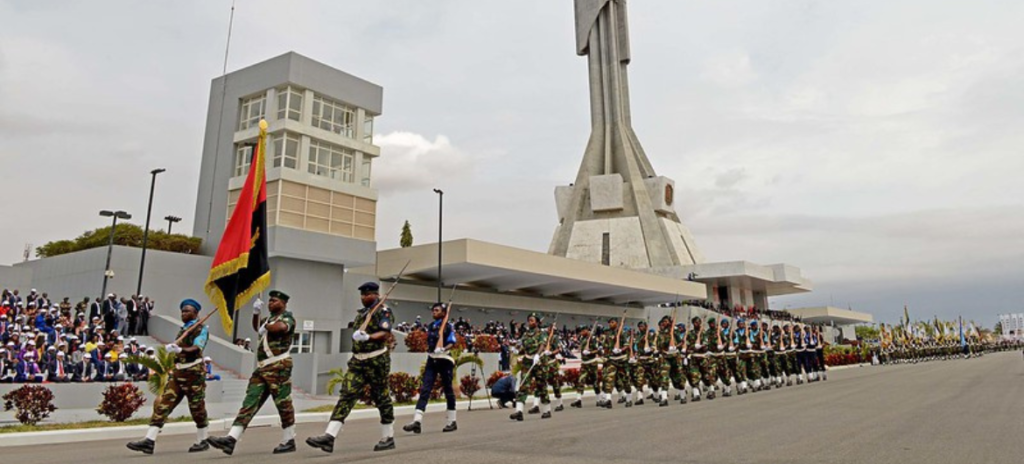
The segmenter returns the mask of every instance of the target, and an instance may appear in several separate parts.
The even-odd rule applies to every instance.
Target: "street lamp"
[[[151,171],[152,178],[144,232],[140,264],[137,288],[136,295],[141,294],[141,290],[143,279],[146,254],[148,242],[148,236],[155,186],[156,177],[157,175],[166,171],[164,168],[158,168]]]
[[[116,224],[118,219],[131,219],[132,216],[128,213],[124,211],[116,211],[102,210],[99,214],[104,217],[112,217],[112,225],[109,236],[108,243],[108,249],[101,293],[101,298],[105,298],[108,279],[114,275],[110,267],[110,266],[114,236],[116,231]]]
[[[438,227],[438,260],[437,265],[438,269],[437,274],[437,301],[441,303],[442,293],[442,242],[443,220],[443,196],[444,192],[441,190],[436,188],[432,191],[438,195],[439,202]]]
[[[168,227],[167,232],[170,236],[171,232],[172,226],[175,223],[179,222],[183,219],[182,218],[171,215],[167,215],[164,219],[168,221]]]

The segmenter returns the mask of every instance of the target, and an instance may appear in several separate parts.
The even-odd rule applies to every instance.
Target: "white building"
[[[1003,314],[999,315],[999,322],[1002,328],[1002,333],[1004,338],[1024,338],[1024,317],[1024,313],[1018,313],[1014,314]]]

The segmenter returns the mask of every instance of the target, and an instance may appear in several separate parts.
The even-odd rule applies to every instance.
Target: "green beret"
[[[284,292],[277,290],[273,290],[269,292],[270,298],[275,298],[287,303],[291,297]]]

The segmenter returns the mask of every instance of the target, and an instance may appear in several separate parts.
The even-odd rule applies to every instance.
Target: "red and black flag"
[[[258,293],[266,289],[270,283],[270,271],[268,257],[266,225],[266,180],[265,176],[266,122],[260,120],[260,131],[257,145],[253,151],[248,175],[220,242],[205,285],[205,291],[220,313],[224,329],[229,334],[233,333],[233,316],[236,309],[242,306]]]

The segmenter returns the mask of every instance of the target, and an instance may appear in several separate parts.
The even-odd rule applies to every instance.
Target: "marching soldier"
[[[736,359],[735,346],[732,342],[732,333],[730,332],[729,319],[722,318],[720,328],[720,342],[723,347],[717,360],[717,368],[718,376],[724,385],[724,390],[723,397],[730,397],[732,394],[732,386],[735,382],[735,378],[733,373],[736,365]]]
[[[701,365],[701,370],[704,382],[708,390],[707,399],[711,400],[715,399],[716,395],[715,389],[717,385],[717,365],[719,354],[723,348],[721,344],[720,335],[717,325],[716,318],[713,316],[707,319],[708,327],[704,332],[702,341],[708,351]]]
[[[394,410],[390,394],[388,379],[390,372],[390,357],[388,344],[392,328],[392,312],[380,299],[379,286],[376,282],[367,282],[359,287],[363,308],[358,311],[352,326],[358,328],[353,334],[353,355],[348,364],[348,369],[341,387],[340,397],[333,411],[324,435],[307,438],[306,443],[310,446],[328,453],[333,453],[335,439],[342,429],[344,422],[364,390],[368,385],[373,404],[377,406],[380,417],[382,439],[374,446],[374,452],[395,449],[393,426],[394,418]],[[450,409],[454,409],[453,403]]]
[[[633,351],[634,355],[630,360],[630,365],[632,386],[635,391],[635,397],[631,398],[634,404],[639,406],[644,404],[644,399],[650,389],[654,388],[650,383],[651,379],[649,375],[653,364],[653,350],[650,339],[650,333],[646,321],[640,321],[637,326],[634,339]]]
[[[603,345],[603,337],[598,334],[592,333],[590,326],[580,325],[578,329],[579,337],[582,343],[581,350],[581,360],[580,375],[577,385],[577,398],[569,405],[574,408],[582,408],[582,396],[586,387],[592,387],[598,399],[598,407],[602,406],[602,395],[601,380],[598,374],[599,370],[598,365],[604,361],[600,356]],[[601,329],[597,326],[595,332]]]
[[[187,398],[190,412],[197,427],[197,440],[189,449],[190,453],[208,450],[208,417],[205,405],[205,371],[203,363],[203,351],[209,338],[208,329],[197,322],[198,314],[201,310],[201,305],[193,299],[186,299],[179,304],[181,319],[183,323],[176,339],[188,333],[181,342],[167,345],[167,350],[175,354],[175,364],[161,395],[155,402],[149,428],[144,439],[128,443],[129,449],[147,454],[153,454],[157,437],[168,417],[183,399]]]
[[[442,432],[451,432],[457,430],[456,415],[456,400],[453,388],[454,360],[448,353],[454,347],[457,342],[453,323],[444,321],[448,309],[445,304],[438,302],[431,307],[433,321],[427,327],[427,346],[433,348],[426,361],[423,377],[413,421],[403,427],[403,431],[421,434],[421,423],[435,380],[439,375],[445,397],[447,409],[447,423]]]
[[[620,332],[620,321],[616,317],[608,320],[609,327],[604,346],[604,353],[605,363],[603,367],[603,380],[604,408],[612,409],[612,393],[616,388],[623,397],[629,388],[629,383],[627,370],[628,366],[628,354],[625,348],[630,342],[628,332]]]
[[[745,319],[739,317],[736,322],[737,326],[733,337],[733,342],[739,352],[736,361],[735,375],[737,383],[737,394],[742,395],[748,392],[748,379],[749,365],[752,359],[751,345]]]
[[[686,399],[685,377],[678,346],[681,334],[674,330],[672,319],[666,315],[659,322],[659,330],[657,338],[657,349],[660,360],[659,368],[660,372],[658,372],[660,389],[659,406],[668,406],[668,392],[670,385],[676,389],[682,399]]]
[[[761,338],[761,346],[762,352],[759,357],[759,360],[761,364],[761,376],[762,388],[765,390],[771,390],[772,385],[771,376],[772,376],[769,356],[773,351],[770,343],[770,336],[768,322],[762,321],[759,333]]]
[[[702,371],[706,355],[706,348],[702,340],[704,336],[701,326],[701,319],[696,316],[692,318],[692,328],[685,338],[686,342],[686,346],[685,350],[691,353],[688,362],[688,367],[687,371],[689,382],[693,391],[692,398],[694,402],[700,401],[702,393],[700,388],[702,379]]]
[[[272,450],[274,454],[295,452],[295,415],[291,397],[291,371],[293,366],[290,351],[296,323],[292,313],[286,310],[290,297],[282,291],[274,290],[269,292],[270,299],[267,304],[270,315],[264,319],[259,318],[264,303],[257,298],[253,306],[254,311],[252,321],[253,329],[257,331],[260,339],[257,349],[257,367],[250,377],[243,403],[228,435],[224,437],[211,437],[207,440],[211,446],[231,455],[240,438],[248,425],[265,402],[272,397],[279,414],[283,431],[282,442]]]
[[[545,410],[540,418],[545,419],[551,418],[550,405],[550,400],[547,393],[547,385],[543,379],[543,371],[542,356],[548,333],[539,329],[540,317],[537,313],[531,313],[527,319],[528,328],[520,340],[523,354],[520,363],[520,368],[524,370],[523,378],[519,392],[519,397],[516,403],[516,412],[510,415],[511,420],[524,421],[523,406],[527,398],[528,392],[532,392],[535,396],[539,398]]]

